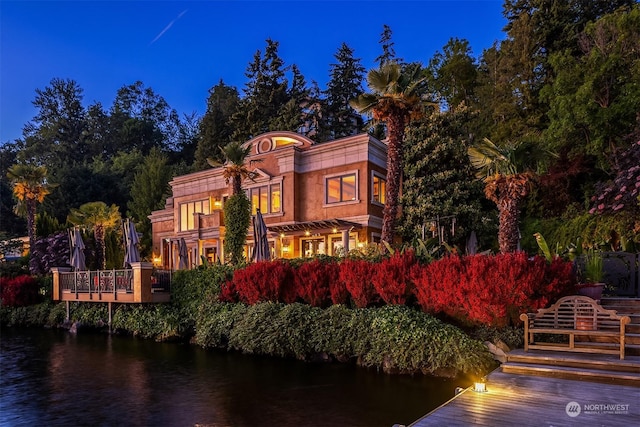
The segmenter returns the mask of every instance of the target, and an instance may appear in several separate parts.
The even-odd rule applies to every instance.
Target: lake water
[[[0,337],[0,425],[13,426],[251,426],[385,426],[410,423],[451,398],[458,383],[454,380],[417,376],[392,376],[346,364],[325,364],[243,355],[238,353],[209,350],[186,344],[160,343],[136,338],[87,333],[76,335],[60,330],[3,328]]]

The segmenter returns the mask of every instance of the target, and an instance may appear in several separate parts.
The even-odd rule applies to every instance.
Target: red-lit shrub
[[[380,299],[375,290],[372,280],[375,264],[364,260],[353,260],[347,259],[340,263],[339,272],[339,279],[349,293],[356,306],[360,308],[364,308],[379,301]]]
[[[21,275],[14,278],[0,278],[0,298],[2,301],[2,305],[9,306],[24,306],[37,303],[40,299],[39,294],[39,287],[38,282],[34,277],[27,275]]]
[[[569,293],[574,282],[570,263],[558,259],[549,264],[541,257],[527,258],[526,253],[513,253],[493,256],[476,255],[462,258],[454,256],[437,261],[425,266],[415,265],[411,270],[411,279],[415,285],[417,301],[425,312],[442,313],[468,323],[502,326],[511,323],[516,324],[519,313],[546,306],[550,302]]]
[[[372,282],[376,291],[381,297],[385,303],[393,305],[404,305],[408,297],[413,292],[409,278],[409,271],[411,267],[416,261],[414,253],[411,249],[402,253],[397,253],[375,265]]]
[[[236,289],[235,284],[232,280],[228,280],[221,285],[220,293],[219,297],[220,301],[225,302],[236,303],[240,300]]]
[[[248,304],[254,304],[260,301],[268,301],[290,303],[295,302],[296,298],[293,276],[291,268],[287,263],[279,261],[273,261],[269,262],[256,262],[234,272],[233,281],[239,300]]]
[[[295,271],[295,280],[297,292],[299,297],[312,306],[317,307],[323,307],[328,306],[334,297],[334,292],[336,300],[346,302],[346,288],[341,290],[338,283],[339,274],[338,265],[334,262],[326,262],[317,259],[301,264]]]
[[[442,312],[455,313],[456,309],[461,310],[461,302],[455,300],[456,294],[453,290],[457,288],[464,268],[462,264],[462,259],[457,256],[450,256],[426,265],[418,264],[414,264],[411,268],[409,277],[415,288],[415,293],[418,302],[424,311],[432,314]]]

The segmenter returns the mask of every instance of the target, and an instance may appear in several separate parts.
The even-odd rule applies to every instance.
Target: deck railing
[[[78,293],[94,293],[98,294],[109,293],[129,293],[133,292],[133,271],[128,268],[123,270],[106,270],[90,271],[60,272],[61,287],[63,291]]]
[[[133,303],[158,302],[168,302],[170,298],[170,289],[171,273],[167,271],[155,271],[151,263],[145,262],[131,263],[131,269],[87,271],[70,272],[68,267],[55,267],[51,269],[53,276],[53,300],[78,301],[97,301]]]

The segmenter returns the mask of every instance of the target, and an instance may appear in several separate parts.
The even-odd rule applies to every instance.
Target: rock
[[[511,351],[511,348],[505,343],[501,340],[500,339],[496,339],[494,343],[495,343],[495,345],[505,353],[507,353]]]
[[[488,341],[484,343],[492,354],[495,360],[499,361],[501,363],[505,363],[507,358],[506,359],[506,354],[503,350],[503,349],[496,345]]]

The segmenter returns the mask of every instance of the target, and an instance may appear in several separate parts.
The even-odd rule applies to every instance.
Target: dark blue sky
[[[241,90],[246,82],[245,70],[257,50],[264,51],[266,38],[280,42],[279,54],[287,66],[296,63],[308,82],[315,80],[324,89],[329,78],[329,67],[340,44],[346,42],[368,70],[374,65],[374,60],[381,52],[379,41],[384,24],[391,26],[396,54],[407,62],[419,61],[424,64],[453,37],[468,39],[476,57],[495,42],[504,39],[501,0],[389,1],[364,0],[356,1],[329,0],[249,1],[244,0],[174,1],[60,1],[0,0],[0,143],[20,138],[23,126],[37,114],[32,104],[36,89],[44,89],[54,77],[74,79],[83,90],[85,107],[97,100],[109,109],[119,88],[139,80],[163,97],[180,113],[204,113],[209,89],[221,79]]]

